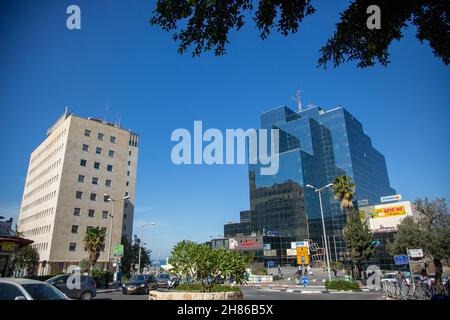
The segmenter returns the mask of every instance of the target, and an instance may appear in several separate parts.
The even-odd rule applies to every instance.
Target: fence
[[[430,300],[437,292],[435,285],[427,285],[429,284],[419,282],[415,284],[414,288],[412,284],[405,284],[407,283],[400,284],[395,281],[390,282],[386,282],[382,283],[382,288],[385,296],[390,298],[402,300]],[[443,294],[448,297],[449,295],[448,288],[448,284],[442,287],[444,291]]]

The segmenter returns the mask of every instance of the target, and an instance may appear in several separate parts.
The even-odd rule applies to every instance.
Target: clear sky
[[[171,132],[178,127],[192,130],[194,120],[202,120],[205,128],[258,128],[260,112],[283,104],[296,108],[291,98],[300,87],[305,103],[311,102],[327,108],[343,105],[360,120],[375,146],[386,158],[391,184],[406,199],[428,196],[450,198],[449,105],[450,72],[448,67],[434,57],[428,43],[420,44],[415,37],[415,30],[411,28],[402,40],[391,45],[391,65],[358,70],[353,62],[327,71],[315,68],[320,48],[332,34],[340,12],[347,6],[348,1],[313,1],[318,12],[304,21],[299,33],[286,37],[274,33],[265,41],[260,41],[252,21],[239,32],[233,32],[227,55],[222,57],[207,54],[199,58],[178,54],[171,35],[148,23],[155,2],[148,0],[118,1],[30,1],[0,1],[0,136],[2,147],[0,162],[0,215],[17,217],[30,153],[45,137],[46,131],[63,112],[66,105],[77,115],[103,118],[108,100],[110,105],[107,119],[114,122],[118,113],[123,126],[141,134],[134,233],[139,233],[137,225],[156,220],[159,226],[146,228],[144,239],[156,255],[166,256],[177,241],[184,239],[207,241],[211,235],[223,234],[223,223],[239,219],[239,211],[249,208],[247,167],[243,165],[225,166],[174,166],[169,155],[174,144],[170,140]],[[82,9],[81,31],[69,31],[66,27],[66,7],[75,3]]]

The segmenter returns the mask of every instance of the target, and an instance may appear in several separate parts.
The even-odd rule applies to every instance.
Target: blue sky
[[[183,239],[206,241],[210,235],[222,234],[225,221],[238,220],[240,210],[249,209],[247,166],[174,166],[169,155],[174,144],[169,138],[175,128],[193,129],[193,120],[202,120],[204,128],[250,128],[259,126],[259,114],[265,110],[283,104],[296,108],[291,98],[299,87],[302,91],[305,103],[311,102],[330,109],[342,104],[362,122],[375,147],[385,155],[392,186],[407,199],[442,196],[450,198],[449,105],[450,72],[448,67],[434,57],[428,43],[420,44],[415,37],[415,30],[411,28],[402,40],[391,45],[391,64],[386,68],[357,69],[354,63],[327,70],[317,69],[318,50],[332,34],[340,13],[346,6],[348,1],[314,1],[318,12],[304,21],[299,33],[286,37],[274,33],[265,41],[260,41],[252,21],[239,32],[232,33],[227,55],[222,57],[206,54],[199,58],[178,54],[170,34],[148,24],[155,1],[133,0],[125,5],[123,1],[1,1],[0,8],[0,137],[3,149],[0,165],[0,215],[17,217],[30,152],[44,139],[46,130],[63,112],[66,104],[74,114],[103,118],[107,101],[110,105],[108,120],[115,121],[118,112],[123,126],[141,134],[136,201],[135,226],[155,220],[159,226],[147,228],[144,239],[155,254],[167,255],[174,243]],[[80,5],[82,15],[82,31],[69,31],[66,27],[66,7],[71,4]]]

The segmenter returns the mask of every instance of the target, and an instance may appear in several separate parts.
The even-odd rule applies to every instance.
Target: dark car
[[[157,279],[157,284],[158,288],[162,287],[163,288],[169,288],[169,282],[170,278],[169,274],[160,274]]]
[[[53,286],[45,282],[34,280],[29,279],[13,278],[0,278],[0,300],[70,300],[67,296],[59,290]]]
[[[153,289],[153,288],[157,289],[157,283],[156,278],[152,275],[135,275],[128,281],[124,284],[122,286],[122,293],[124,294],[128,294],[141,293],[148,294],[149,290]]]
[[[59,275],[46,280],[47,283],[51,284],[68,296],[68,297],[72,299],[85,300],[90,300],[96,296],[96,285],[95,281],[91,276],[81,275],[79,288],[76,287],[77,283],[68,278],[71,276],[68,273],[63,275]],[[74,287],[76,288],[69,288]]]

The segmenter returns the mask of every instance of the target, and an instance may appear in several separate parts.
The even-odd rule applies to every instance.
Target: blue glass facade
[[[279,170],[276,175],[260,175],[260,165],[249,165],[250,199],[250,210],[245,212],[245,219],[241,219],[241,223],[228,224],[224,226],[224,235],[230,237],[244,232],[263,233],[270,232],[280,236],[300,240],[311,239],[324,248],[324,243],[318,193],[304,186],[310,184],[316,187],[321,187],[334,181],[336,177],[344,174],[352,178],[356,186],[356,200],[366,200],[368,204],[377,204],[381,196],[396,194],[390,185],[384,156],[373,147],[371,140],[364,132],[361,123],[342,107],[327,111],[319,107],[310,108],[300,112],[296,112],[284,106],[270,110],[261,115],[261,127],[265,129],[280,129],[279,141],[280,155]],[[345,245],[342,236],[345,220],[345,216],[338,202],[334,200],[330,189],[326,189],[321,192],[329,251],[331,259],[344,259]]]

